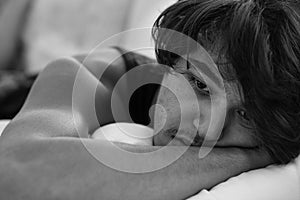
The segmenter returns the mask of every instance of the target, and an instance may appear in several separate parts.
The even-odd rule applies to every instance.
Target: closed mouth
[[[218,145],[218,142],[216,141],[212,141],[206,140],[197,133],[198,134],[194,137],[193,141],[190,140],[178,135],[178,129],[174,128],[172,129],[170,129],[165,132],[172,140],[176,140],[183,144],[185,146],[191,146],[200,147],[204,146],[205,147],[224,148],[237,148],[241,149],[250,150],[258,149],[261,147],[257,146],[250,146],[232,145]],[[184,135],[183,133],[182,135]]]
[[[248,150],[253,150],[261,148],[258,146],[248,146],[234,145],[226,145],[228,146],[220,145],[215,145],[215,148],[236,148]]]

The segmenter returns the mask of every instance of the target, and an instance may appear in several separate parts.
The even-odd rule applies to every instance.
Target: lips
[[[171,144],[180,144],[183,146],[195,146],[200,147],[204,145],[206,147],[212,147],[216,145],[217,141],[205,140],[205,138],[200,136],[200,135],[197,131],[197,134],[188,132],[179,132],[178,129],[174,128],[168,130],[163,134],[167,134],[165,136],[170,138],[171,142]]]
[[[169,145],[174,146],[192,146],[199,147],[220,148],[230,148],[251,149],[255,149],[260,148],[256,145],[251,145],[231,144],[223,144],[222,141],[216,141],[208,140],[202,137],[197,133],[197,134],[194,138],[191,136],[195,135],[195,133],[185,132],[184,131],[180,132],[176,128],[172,128],[160,133],[160,140],[164,142],[159,144],[163,146]]]

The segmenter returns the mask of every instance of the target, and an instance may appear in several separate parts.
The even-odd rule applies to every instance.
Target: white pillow
[[[299,157],[287,165],[281,166],[277,166],[273,165],[266,168],[255,170],[248,172],[242,174],[236,177],[230,178],[229,180],[218,185],[209,191],[205,190],[202,191],[198,194],[190,198],[189,200],[300,200],[300,155]]]
[[[7,126],[10,121],[11,120],[0,120],[0,135],[1,137],[3,130],[4,132],[5,127]]]
[[[129,144],[138,145],[152,146],[153,130],[154,129],[149,128],[149,127],[138,124],[132,123],[114,123],[99,128],[92,134],[91,138],[96,139],[107,140],[113,142],[120,142]]]

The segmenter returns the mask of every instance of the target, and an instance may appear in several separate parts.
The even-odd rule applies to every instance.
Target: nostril
[[[198,133],[197,134],[194,138],[193,142],[192,143],[193,146],[201,146],[203,142],[204,139],[201,137],[200,136]]]

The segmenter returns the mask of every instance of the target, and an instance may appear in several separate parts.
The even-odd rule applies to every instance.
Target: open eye
[[[250,120],[249,116],[248,116],[246,111],[242,109],[238,109],[240,110],[237,110],[238,115],[244,120],[249,121],[250,121]]]
[[[205,95],[209,95],[210,93],[209,89],[206,84],[202,81],[196,78],[189,70],[191,67],[190,61],[186,60],[186,68],[188,71],[189,76],[189,80],[194,88],[195,88],[202,93],[207,94]]]
[[[202,92],[204,92],[208,94],[209,94],[210,90],[209,92],[209,89],[206,84],[205,84],[201,81],[195,78],[193,78],[193,81],[196,88]]]

